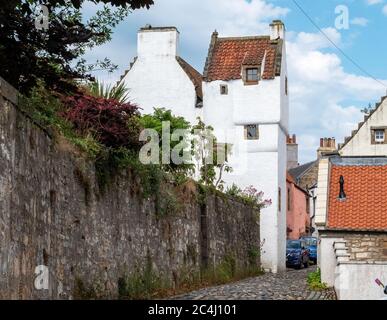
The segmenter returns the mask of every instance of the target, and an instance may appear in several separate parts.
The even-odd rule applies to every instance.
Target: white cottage
[[[192,122],[199,116],[202,105],[202,75],[178,55],[179,31],[174,27],[151,27],[149,25],[139,30],[137,40],[137,54],[130,66],[121,79],[129,90],[130,100],[142,108],[142,113],[146,114],[153,113],[154,108],[159,108],[164,107],[173,111],[174,114],[181,116]]]
[[[266,198],[272,199],[272,205],[261,212],[262,265],[267,271],[276,272],[285,269],[286,235],[286,139],[288,132],[288,118],[289,114],[285,41],[285,27],[281,21],[274,21],[270,26],[271,34],[267,36],[221,38],[216,31],[212,36],[203,77],[203,82],[198,83],[199,73],[178,56],[178,32],[175,27],[157,28],[147,27],[140,30],[138,34],[138,56],[131,68],[124,76],[123,80],[130,91],[131,98],[142,108],[144,113],[151,113],[154,107],[164,107],[172,110],[174,114],[184,117],[192,123],[196,123],[196,119],[199,115],[206,124],[212,126],[219,141],[233,144],[232,155],[230,161],[234,172],[223,177],[227,185],[237,184],[242,189],[251,185],[264,192]]]

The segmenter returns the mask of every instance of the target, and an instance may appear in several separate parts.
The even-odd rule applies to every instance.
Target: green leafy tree
[[[231,153],[232,145],[218,142],[216,137],[213,132],[213,128],[210,126],[206,126],[204,122],[198,117],[198,123],[192,127],[192,152],[197,164],[200,177],[200,182],[208,186],[212,185],[219,189],[223,190],[224,186],[224,182],[222,178],[224,172],[231,172],[232,170],[228,163],[228,158]],[[216,177],[218,172],[218,178]]]
[[[112,31],[115,26],[126,17],[131,10],[151,6],[154,0],[91,0],[95,4],[103,4],[102,8],[93,16],[88,21],[84,21],[81,11],[82,5],[87,1],[83,0],[9,0],[1,2],[0,11],[0,54],[1,76],[23,93],[29,93],[39,80],[43,80],[46,86],[57,92],[76,91],[75,79],[92,78],[89,72],[98,68],[113,70],[117,67],[107,58],[88,65],[82,57],[86,50],[105,43],[111,39]],[[40,5],[45,5],[48,10],[47,28],[37,28],[36,22]]]
[[[194,170],[194,166],[192,163],[192,158],[189,149],[190,145],[189,144],[190,123],[183,118],[173,115],[171,111],[164,108],[155,108],[153,114],[143,115],[140,120],[142,127],[146,129],[154,129],[157,133],[159,137],[159,147],[160,153],[159,160],[163,159],[163,154],[168,159],[173,159],[173,153],[177,150],[174,148],[179,147],[180,151],[179,156],[184,158],[184,163],[178,164],[172,162],[168,163],[164,163],[162,166],[165,170],[171,172],[189,174]],[[167,138],[163,132],[163,123],[169,123],[170,129]],[[172,136],[178,129],[183,130],[182,134],[178,139]],[[169,142],[169,150],[165,150],[163,144],[165,137]],[[183,151],[188,149],[188,152],[183,153]]]

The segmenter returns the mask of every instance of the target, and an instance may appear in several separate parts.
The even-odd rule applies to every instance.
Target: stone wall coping
[[[346,265],[386,265],[387,267],[387,261],[355,261],[351,260],[353,261],[342,261],[337,263],[337,265],[345,264]]]
[[[10,101],[14,104],[17,104],[18,100],[18,91],[6,81],[1,77],[0,78],[0,95],[6,99]]]

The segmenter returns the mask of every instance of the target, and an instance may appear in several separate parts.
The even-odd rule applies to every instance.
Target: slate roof
[[[371,231],[387,231],[387,158],[334,158],[331,159],[331,164],[329,184],[328,209],[328,220],[327,225],[328,229]],[[341,174],[344,179],[344,189],[346,196],[345,200],[339,199],[340,185],[339,181]]]
[[[300,178],[312,167],[316,164],[317,160],[316,161],[312,161],[294,168],[288,170],[289,173],[293,178],[296,181]]]
[[[272,79],[280,75],[283,43],[283,39],[271,40],[269,36],[243,37],[218,38],[218,34],[214,31],[211,41],[203,75],[205,81],[223,80],[224,81],[242,79],[241,73],[243,65],[257,65],[262,66],[264,60],[263,79]]]

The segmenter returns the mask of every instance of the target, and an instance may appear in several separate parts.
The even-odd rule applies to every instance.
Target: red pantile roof
[[[329,191],[328,218],[328,229],[335,229],[364,230],[373,230],[378,231],[387,230],[387,165],[366,165],[362,166],[356,165],[348,166],[332,165],[330,174]],[[344,190],[346,194],[346,200],[338,200],[340,189],[339,180],[341,175],[344,177]]]
[[[269,36],[248,37],[218,38],[215,32],[212,38],[204,72],[204,81],[227,80],[241,79],[242,65],[261,65],[265,57],[263,74],[262,79],[273,79],[280,74],[281,66],[282,46],[283,40],[280,39],[272,41]]]

